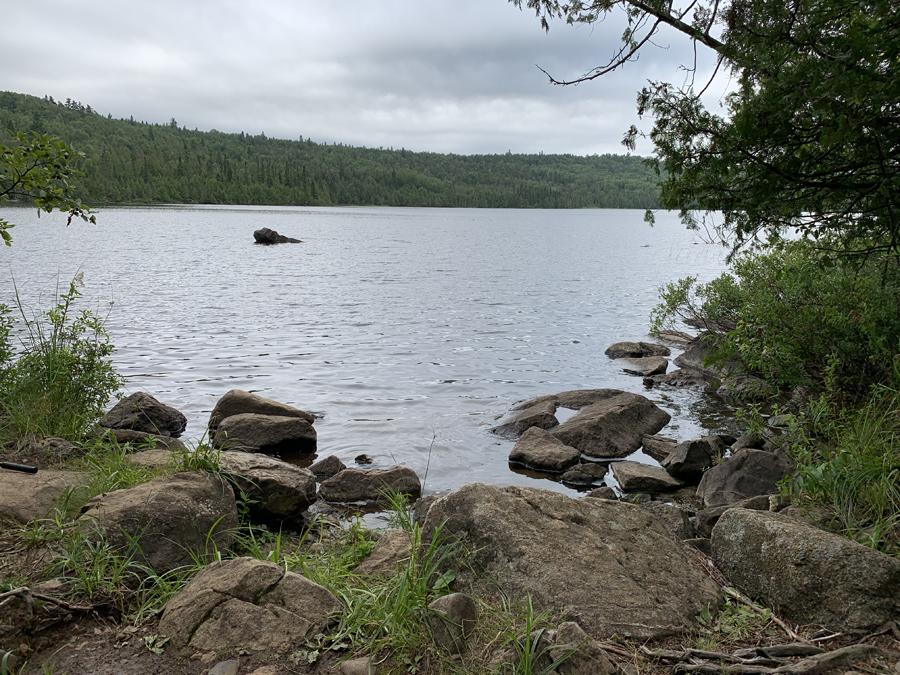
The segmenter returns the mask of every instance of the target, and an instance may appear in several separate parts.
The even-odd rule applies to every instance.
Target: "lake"
[[[196,206],[101,208],[96,226],[73,222],[68,228],[59,213],[37,218],[33,209],[5,208],[2,215],[15,223],[13,247],[0,252],[3,268],[0,302],[13,300],[13,278],[25,303],[34,310],[45,308],[76,273],[83,273],[83,307],[103,314],[117,350],[113,361],[128,380],[126,393],[144,390],[188,416],[187,439],[201,438],[212,406],[228,389],[245,389],[323,416],[317,422],[319,458],[336,453],[348,466],[362,452],[375,458],[375,469],[402,462],[425,477],[425,493],[444,493],[468,482],[529,485],[573,492],[562,485],[510,469],[507,458],[513,444],[488,432],[513,401],[572,389],[612,387],[645,394],[674,416],[663,434],[682,439],[699,436],[722,423],[699,392],[648,390],[603,354],[611,342],[647,339],[648,316],[662,284],[691,274],[708,281],[723,270],[724,248],[702,243],[670,213],[659,213],[653,229],[643,222],[642,210],[522,210]],[[269,247],[254,245],[252,232],[264,226],[304,242]]]

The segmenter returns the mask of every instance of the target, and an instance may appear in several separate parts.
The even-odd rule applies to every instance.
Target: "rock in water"
[[[261,228],[260,230],[256,230],[253,234],[256,244],[268,245],[286,243],[302,243],[302,241],[300,240],[284,236],[269,228]]]
[[[303,419],[310,424],[314,423],[314,418],[312,414],[299,409],[243,390],[234,389],[227,392],[216,404],[210,416],[208,427],[213,436],[220,423],[226,418],[240,414],[255,414],[284,417],[295,417]]]
[[[694,563],[689,552],[653,515],[632,504],[590,498],[574,499],[552,491],[512,486],[505,488],[472,483],[436,501],[427,512],[422,539],[428,542],[435,531],[461,542],[472,554],[467,564],[456,567],[459,590],[500,591],[512,598],[530,595],[537,610],[565,608],[588,633],[604,636],[629,634],[639,641],[679,633],[695,626],[695,618],[707,607],[714,612],[721,600],[718,588]]]
[[[546,431],[538,427],[532,427],[527,429],[512,450],[509,456],[509,462],[522,464],[533,469],[559,473],[579,463],[581,454],[578,450],[564,444]]]
[[[808,526],[774,513],[731,508],[724,513],[712,531],[712,553],[715,564],[729,579],[749,596],[763,601],[792,623],[823,625],[834,631],[866,631],[880,626],[900,615],[900,560],[853,542],[843,537]]]
[[[152,396],[144,392],[136,392],[117,403],[104,417],[100,422],[101,426],[113,429],[126,429],[164,436],[177,437],[184,431],[187,423],[186,417],[176,409],[161,403]]]
[[[272,454],[284,452],[316,452],[317,433],[313,426],[303,418],[247,413],[229,416],[219,423],[214,440],[215,448]]]
[[[656,434],[669,422],[670,416],[645,397],[627,392],[619,392],[612,396],[588,406],[559,426],[549,432],[565,444],[576,448],[588,456],[603,459],[609,459],[626,457],[641,447],[644,435]]]

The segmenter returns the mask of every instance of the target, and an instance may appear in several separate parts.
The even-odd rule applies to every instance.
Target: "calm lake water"
[[[127,393],[145,390],[188,416],[187,438],[200,438],[214,403],[230,388],[246,389],[318,414],[319,458],[335,453],[349,466],[360,452],[373,456],[376,468],[402,462],[424,476],[426,492],[444,493],[470,481],[529,485],[569,491],[562,485],[511,471],[507,458],[513,444],[488,432],[513,401],[578,388],[614,387],[647,395],[674,416],[663,433],[683,440],[720,424],[697,392],[645,391],[639,378],[628,376],[602,352],[614,341],[647,339],[648,317],[661,285],[689,274],[708,280],[723,270],[723,248],[698,243],[673,214],[659,213],[654,229],[643,223],[641,210],[518,210],[181,206],[101,209],[98,226],[66,223],[58,214],[37,218],[33,209],[4,209],[4,216],[16,223],[13,248],[1,251],[0,302],[13,300],[13,278],[25,302],[34,310],[49,307],[55,291],[83,272],[83,307],[109,315],[106,324],[117,347],[114,364],[128,378]],[[252,232],[263,226],[305,242],[270,247],[254,246]]]

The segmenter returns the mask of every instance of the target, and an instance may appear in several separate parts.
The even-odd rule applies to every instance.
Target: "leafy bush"
[[[9,309],[4,306],[0,310],[0,439],[6,441],[29,436],[57,436],[73,440],[81,438],[89,427],[102,415],[104,407],[123,382],[108,359],[114,349],[100,319],[87,310],[76,311],[72,306],[81,294],[72,281],[67,292],[61,293],[57,305],[42,315],[29,318],[20,303],[18,308],[24,324],[19,351],[12,344],[13,328]]]
[[[866,394],[873,383],[889,383],[893,376],[893,360],[900,344],[900,267],[895,257],[863,261],[831,257],[828,252],[803,240],[780,242],[764,252],[746,253],[732,261],[732,271],[706,284],[697,284],[695,278],[683,279],[660,290],[661,302],[651,314],[652,330],[657,331],[673,326],[678,319],[716,331],[721,337],[715,342],[714,361],[731,360],[785,390],[804,384],[820,390],[828,385],[835,393],[853,398]]]

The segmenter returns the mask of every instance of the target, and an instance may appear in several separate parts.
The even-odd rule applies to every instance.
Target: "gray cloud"
[[[692,49],[681,36],[663,37],[669,49],[651,48],[626,69],[579,87],[552,87],[535,63],[560,78],[572,78],[610,58],[623,28],[612,19],[592,27],[557,24],[545,35],[535,18],[502,0],[346,0],[342,4],[295,0],[263,0],[256,3],[166,0],[141,4],[104,0],[32,0],[5,8],[4,71],[0,78],[0,89],[79,100],[114,116],[166,123],[171,117],[190,128],[259,133],[285,138],[310,137],[317,141],[459,153],[518,152],[565,152],[583,154],[624,151],[619,142],[625,129],[635,121],[634,94],[647,79],[683,80],[678,64],[692,62]],[[52,17],[58,31],[49,41],[41,17]],[[700,69],[710,70],[708,57]]]

